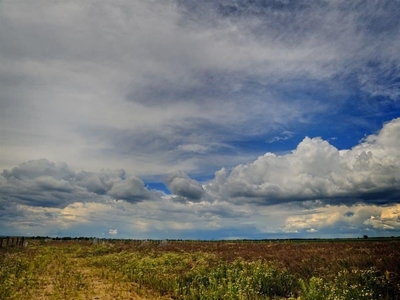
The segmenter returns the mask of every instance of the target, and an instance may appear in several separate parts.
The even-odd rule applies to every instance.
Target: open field
[[[0,299],[180,299],[362,299],[400,299],[400,241],[396,239],[387,240],[289,241],[235,242],[135,241],[114,241],[95,245],[88,241],[57,241],[29,240],[29,247],[14,247],[0,248]]]

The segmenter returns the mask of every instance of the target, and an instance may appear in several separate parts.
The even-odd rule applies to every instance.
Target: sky
[[[295,0],[236,0],[96,1],[0,0],[0,235],[97,237],[144,239],[209,239],[330,238],[400,235],[400,1]]]

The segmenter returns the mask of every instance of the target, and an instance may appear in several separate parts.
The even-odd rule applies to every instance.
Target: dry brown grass
[[[144,253],[155,252],[187,252],[192,253],[201,252],[216,254],[220,260],[230,262],[240,257],[247,261],[265,260],[275,262],[302,278],[308,278],[312,276],[323,276],[338,272],[344,269],[349,269],[353,268],[364,269],[375,267],[384,274],[387,271],[393,274],[400,274],[400,240],[396,239],[389,240],[361,240],[357,241],[351,240],[313,241],[287,241],[243,242],[184,242],[179,241],[166,243],[161,246],[156,243],[146,243],[145,246],[138,244],[126,242],[120,242],[115,244],[116,249],[123,250],[139,251]]]

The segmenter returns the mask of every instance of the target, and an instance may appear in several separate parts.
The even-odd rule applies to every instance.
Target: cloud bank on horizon
[[[400,6],[398,1],[235,1],[149,1],[120,1],[113,3],[26,1],[0,1],[0,125],[0,230],[6,234],[49,235],[78,235],[149,238],[240,238],[390,235],[400,235],[400,56]]]

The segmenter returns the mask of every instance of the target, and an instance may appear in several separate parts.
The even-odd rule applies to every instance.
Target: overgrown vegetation
[[[82,273],[78,269],[72,258],[66,254],[69,252],[67,247],[59,251],[52,247],[37,245],[25,250],[15,248],[7,249],[1,253],[0,262],[0,299],[33,299],[39,295],[43,296],[44,299],[78,299],[78,295],[87,288],[87,283]]]
[[[139,294],[146,298],[183,299],[299,299],[303,300],[336,299],[400,299],[400,279],[398,275],[400,268],[400,241],[387,241],[296,243],[262,242],[264,243],[204,242],[200,243],[170,242],[157,243],[151,242],[134,243],[122,242],[93,245],[88,241],[51,242],[45,243],[36,241],[27,248],[12,248],[0,251],[0,299],[93,299],[93,295],[103,294],[97,299],[129,299],[130,296]]]

